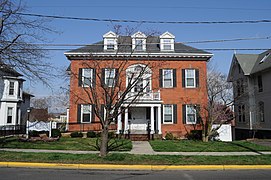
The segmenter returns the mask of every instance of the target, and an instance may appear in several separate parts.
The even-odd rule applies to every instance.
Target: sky
[[[87,0],[49,0],[45,1],[37,0],[21,0],[27,7],[27,13],[31,13],[47,15],[66,16],[105,19],[114,19],[162,21],[227,21],[250,20],[271,20],[271,0],[229,0],[225,1],[211,0],[170,0],[166,1],[160,0]],[[83,21],[56,19],[52,19],[49,26],[60,33],[54,34],[46,34],[46,39],[55,44],[91,44],[96,42],[102,40],[102,35],[111,30],[116,25],[120,25],[124,28],[129,26],[140,31],[157,31],[162,33],[168,31],[175,35],[175,42],[182,42],[247,38],[258,38],[271,36],[271,23],[239,24],[158,24],[136,23],[121,23],[88,21]],[[225,48],[229,49],[256,48],[261,48],[266,49],[271,48],[271,39],[265,39],[224,42],[186,44],[196,48],[203,49],[217,49]],[[219,51],[210,50],[214,55],[210,62],[220,71],[226,74],[228,73],[233,54],[236,53],[260,53],[264,50],[258,51],[251,50],[245,51],[241,50]],[[25,88],[29,89],[36,97],[53,95],[64,82],[62,78],[52,80],[53,86],[53,91],[39,83],[25,82]],[[65,50],[60,50],[56,51],[49,51],[49,57],[48,61],[52,62],[57,68],[65,69],[70,63],[64,55]],[[79,47],[59,47],[75,49]]]

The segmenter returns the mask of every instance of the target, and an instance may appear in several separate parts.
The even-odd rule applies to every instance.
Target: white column
[[[128,122],[128,108],[126,108],[125,111],[125,120],[124,125],[126,133],[125,131],[126,134],[128,129],[129,129]]]
[[[117,118],[118,122],[117,123],[117,134],[119,134],[122,129],[121,115],[121,112],[120,114],[121,110],[119,110],[119,114]]]
[[[161,106],[158,106],[157,118],[158,124],[158,128],[157,126],[158,130],[158,134],[162,134],[161,127],[161,115],[162,117],[161,110]]]
[[[151,119],[151,134],[154,134],[154,106],[151,106],[151,115],[150,113]]]

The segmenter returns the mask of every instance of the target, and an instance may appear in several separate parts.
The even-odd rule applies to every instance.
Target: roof
[[[10,66],[6,64],[0,62],[0,75],[5,76],[12,76],[16,77],[21,76],[23,75],[19,73]]]
[[[271,49],[259,54],[234,54],[228,77],[228,81],[231,81],[231,74],[232,70],[235,60],[238,62],[245,75],[249,75],[253,74],[267,70],[271,68]]]
[[[31,94],[24,91],[23,92],[23,96],[34,97],[35,97],[35,96]]]
[[[65,53],[66,56],[75,53],[73,54],[80,53],[108,53],[111,51],[105,51],[104,48],[104,41],[99,41],[99,42],[76,49],[69,51]],[[181,43],[175,42],[174,45],[174,50],[173,52],[171,51],[167,53],[183,53],[200,54],[205,55],[212,56],[212,54],[208,52],[195,48],[185,45]],[[166,52],[164,51],[160,52],[160,40],[159,36],[148,36],[146,40],[146,53],[161,53],[165,54]],[[118,53],[129,53],[133,52],[132,47],[132,40],[131,36],[118,36]],[[138,53],[140,52],[136,52],[134,53]]]

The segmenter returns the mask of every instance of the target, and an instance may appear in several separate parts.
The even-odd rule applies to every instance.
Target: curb
[[[271,169],[271,165],[123,165],[101,164],[71,164],[49,163],[40,163],[18,162],[0,162],[0,167],[14,167],[35,168],[57,169],[82,169],[115,170],[167,170],[231,170],[240,169],[238,170],[247,169]]]

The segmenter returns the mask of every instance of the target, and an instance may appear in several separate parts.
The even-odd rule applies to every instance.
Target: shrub
[[[165,139],[168,140],[174,140],[174,137],[172,133],[168,133],[165,135]]]
[[[189,133],[186,135],[188,140],[201,140],[202,138],[202,130],[191,130],[190,133]]]
[[[83,136],[82,132],[74,131],[76,132],[72,132],[71,135],[72,138],[83,137]]]
[[[52,129],[52,133],[51,131],[52,135],[51,133],[52,137],[56,138],[57,137],[61,137],[61,131],[58,129]]]
[[[115,132],[109,132],[108,134],[108,138],[111,138],[109,139],[114,138],[115,138]]]
[[[40,134],[46,134],[49,138],[49,131],[38,131],[32,130],[34,131],[29,131],[29,135],[28,133],[29,137],[39,137]]]
[[[97,136],[96,132],[92,131],[88,131],[87,133],[87,137],[92,138],[98,137]]]

